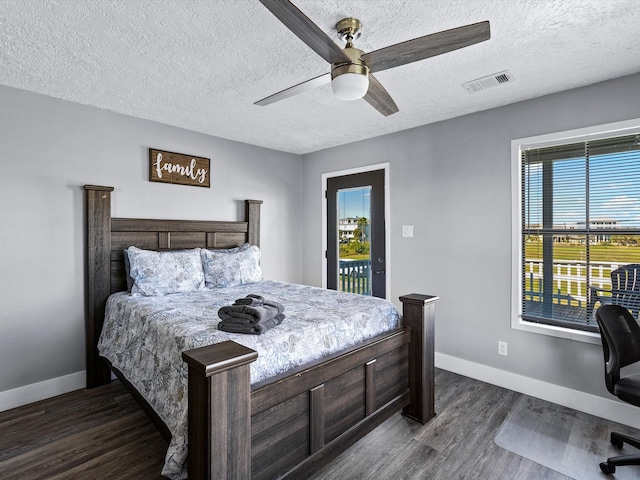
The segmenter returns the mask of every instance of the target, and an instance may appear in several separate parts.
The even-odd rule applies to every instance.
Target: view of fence
[[[589,275],[587,275],[587,266],[585,261],[556,260],[553,265],[554,273],[553,277],[554,281],[553,297],[555,303],[584,308],[588,305],[589,287],[596,287],[600,289],[610,288],[611,284],[610,277],[610,272],[618,268],[621,264],[606,262],[591,262],[589,268]],[[525,299],[532,301],[542,301],[542,260],[528,259],[525,264]]]
[[[369,259],[365,260],[341,260],[339,262],[339,291],[348,292],[367,295],[371,295],[371,262]]]

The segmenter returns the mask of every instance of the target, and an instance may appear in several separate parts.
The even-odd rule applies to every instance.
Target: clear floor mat
[[[498,446],[577,480],[623,480],[640,479],[640,466],[629,466],[617,467],[615,476],[607,476],[600,471],[599,464],[612,456],[640,453],[640,450],[628,445],[621,450],[611,445],[609,438],[612,431],[623,433],[640,438],[640,431],[565,407],[528,396],[523,396],[503,424],[494,439]]]

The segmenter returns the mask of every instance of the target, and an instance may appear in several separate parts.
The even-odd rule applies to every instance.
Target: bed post
[[[399,297],[403,304],[403,324],[411,329],[411,339],[409,345],[409,376],[410,404],[403,409],[403,415],[425,424],[435,416],[434,395],[434,338],[435,306],[438,296],[415,294],[415,293]]]
[[[248,243],[260,247],[260,228],[261,204],[264,202],[260,200],[245,200],[246,207],[245,220],[248,224]]]
[[[188,480],[212,480],[245,479],[251,478],[251,400],[250,365],[258,356],[257,352],[232,341],[227,341],[212,345],[183,352],[181,357],[188,365]]]
[[[111,217],[111,193],[115,188],[106,186],[85,185],[86,201],[86,226],[87,236],[86,241],[87,283],[86,340],[86,385],[88,389],[109,383],[111,376],[109,368],[99,355],[97,345],[104,319],[105,304],[110,292]]]

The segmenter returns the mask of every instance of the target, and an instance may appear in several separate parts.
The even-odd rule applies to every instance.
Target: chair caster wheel
[[[623,447],[623,441],[618,439],[612,439],[610,443],[619,449],[622,449]]]
[[[603,462],[599,464],[601,471],[605,474],[614,474],[616,470],[616,466],[610,466],[607,462]]]

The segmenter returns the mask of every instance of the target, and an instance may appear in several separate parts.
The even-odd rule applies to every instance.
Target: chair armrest
[[[632,290],[607,290],[590,286],[592,305],[599,301],[601,305],[617,304],[625,307],[631,310],[640,311],[640,291]],[[610,295],[604,296],[596,292],[609,293]]]
[[[590,294],[589,299],[593,309],[597,301],[602,305],[607,305],[612,303],[612,295],[611,297],[612,291],[610,290],[601,288],[593,286],[589,286]],[[610,295],[603,295],[607,293]]]

